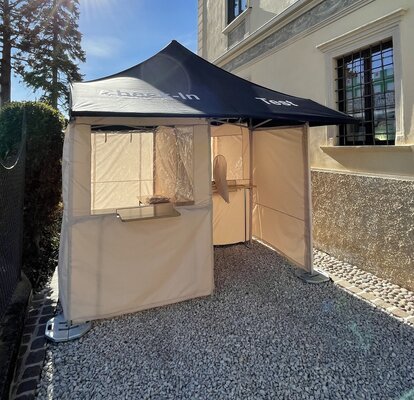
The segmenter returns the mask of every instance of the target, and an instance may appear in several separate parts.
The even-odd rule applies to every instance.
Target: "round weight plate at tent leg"
[[[89,321],[79,324],[75,324],[69,325],[65,319],[63,314],[59,314],[48,321],[46,325],[45,333],[45,337],[49,340],[57,343],[62,342],[66,342],[72,340],[78,339],[88,332],[92,327],[92,323]]]
[[[296,275],[299,278],[305,282],[314,284],[323,283],[330,281],[330,278],[326,275],[323,274],[319,272],[314,271],[313,273],[310,273],[306,271],[302,270],[297,270]]]

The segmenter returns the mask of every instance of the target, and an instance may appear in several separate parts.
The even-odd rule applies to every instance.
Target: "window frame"
[[[377,43],[373,43],[369,46],[341,56],[336,59],[336,94],[337,102],[336,106],[339,111],[351,114],[353,113],[346,109],[349,101],[354,104],[355,100],[359,100],[361,104],[361,112],[364,116],[363,121],[359,126],[365,126],[365,132],[355,132],[352,136],[352,125],[344,125],[339,127],[338,134],[338,144],[342,146],[353,145],[361,145],[365,146],[370,145],[380,146],[387,145],[395,145],[395,93],[394,70],[394,49],[392,39],[388,39]],[[351,98],[347,97],[348,89],[346,71],[347,66],[350,62],[359,66],[359,70],[358,74],[362,73],[363,81],[355,86],[353,82],[351,87],[354,92],[354,87],[359,88],[361,92],[359,96],[355,96],[353,92]],[[372,76],[373,72],[378,69],[382,74],[382,90],[378,93],[384,95],[384,107],[377,107],[375,103],[375,82]],[[375,130],[376,126],[375,124],[378,120],[374,114],[379,110],[383,110],[385,114],[386,130],[385,134],[386,140],[382,141],[378,140]],[[391,65],[392,67],[392,83],[393,88],[391,91],[387,90],[383,72]],[[394,132],[388,133],[387,115],[391,108],[394,112]],[[393,105],[387,105],[386,97],[388,93],[392,93],[394,100]],[[374,66],[375,61],[373,57],[377,57],[380,53],[381,64],[379,68]],[[391,50],[391,63],[383,65],[384,59],[390,57],[386,53]]]
[[[226,0],[226,26],[230,25],[230,24],[234,21],[241,15],[250,8],[250,0],[231,0]],[[235,10],[237,4],[238,4],[239,11],[237,14],[233,11]],[[246,8],[242,9],[243,3],[243,1],[245,1],[245,7]]]
[[[326,105],[334,109],[337,107],[336,84],[336,62],[337,58],[379,42],[391,39],[393,44],[394,58],[395,109],[395,120],[396,124],[395,145],[405,145],[405,139],[403,127],[402,108],[402,74],[400,21],[408,10],[400,8],[382,17],[367,23],[355,29],[333,38],[315,47],[324,54],[325,60],[326,92]],[[327,134],[326,143],[330,145],[338,145],[338,127],[330,125],[327,129]],[[384,148],[384,146],[375,146],[373,147]]]

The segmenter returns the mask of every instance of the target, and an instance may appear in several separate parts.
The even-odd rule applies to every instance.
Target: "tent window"
[[[344,145],[391,145],[395,143],[396,124],[395,119],[395,97],[394,78],[393,45],[391,40],[373,45],[354,53],[346,55],[337,59],[337,89],[339,110],[351,115],[361,120],[361,124],[341,126],[339,133],[339,144]]]
[[[110,213],[121,208],[136,207],[164,203],[172,203],[176,205],[193,204],[194,200],[193,189],[193,127],[159,127],[128,130],[92,130],[91,159],[91,214]]]

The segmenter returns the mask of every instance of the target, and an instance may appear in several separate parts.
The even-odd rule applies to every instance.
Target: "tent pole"
[[[306,245],[305,264],[307,268],[307,271],[301,270],[296,273],[298,277],[308,283],[321,283],[329,281],[329,277],[322,274],[314,270],[313,265],[313,247],[312,224],[312,201],[311,178],[310,148],[309,127],[309,123],[306,123],[303,127],[303,146],[304,168],[305,202],[305,229],[307,230],[306,235]]]
[[[252,243],[252,235],[253,213],[253,132],[252,119],[250,119],[249,122],[249,187],[250,185],[249,192],[249,244],[251,247]]]
[[[306,248],[307,248],[306,263],[309,269],[310,274],[313,275],[314,272],[313,267],[313,246],[312,223],[312,204],[311,181],[310,163],[309,134],[309,123],[306,123],[303,128],[303,138],[305,154],[305,184],[306,190],[305,194],[306,198],[305,211],[306,225],[308,229],[308,232]]]

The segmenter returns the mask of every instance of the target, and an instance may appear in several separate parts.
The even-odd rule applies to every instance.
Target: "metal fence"
[[[22,253],[23,225],[23,207],[25,176],[26,140],[26,128],[25,117],[23,117],[22,130],[22,134],[14,155],[8,157],[4,160],[0,157],[0,320],[2,319],[10,301],[21,275]]]

